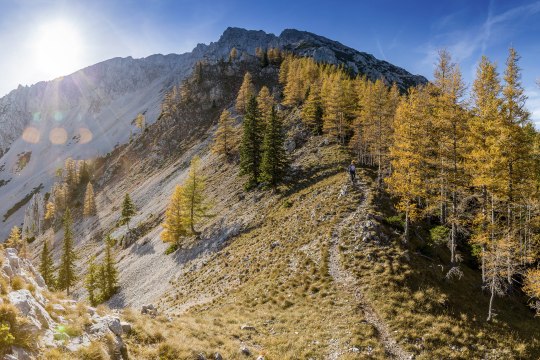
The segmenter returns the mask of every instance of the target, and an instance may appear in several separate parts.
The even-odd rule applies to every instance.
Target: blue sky
[[[482,54],[497,62],[502,73],[509,46],[514,46],[522,57],[523,83],[529,96],[528,107],[533,113],[533,119],[540,124],[540,88],[534,84],[540,76],[540,0],[527,1],[490,0],[393,1],[389,0],[369,1],[232,1],[222,2],[175,0],[108,0],[83,1],[79,0],[0,0],[0,43],[2,47],[0,58],[0,96],[8,92],[19,84],[27,85],[70,73],[78,69],[115,56],[143,57],[156,53],[179,53],[189,51],[198,43],[206,43],[217,40],[227,26],[236,26],[251,29],[260,29],[278,34],[285,28],[296,28],[317,33],[400,66],[412,72],[431,78],[437,50],[446,47],[460,65],[467,83],[473,82],[476,65]],[[55,51],[44,50],[44,43],[49,44]]]

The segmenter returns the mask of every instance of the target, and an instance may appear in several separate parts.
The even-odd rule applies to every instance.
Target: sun
[[[82,55],[82,38],[76,26],[68,21],[64,20],[57,20],[46,22],[39,26],[35,35],[34,46],[34,56],[35,66],[42,72],[52,76],[67,75],[68,72],[75,71],[81,62]]]

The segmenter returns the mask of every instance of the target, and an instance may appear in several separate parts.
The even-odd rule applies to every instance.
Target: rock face
[[[34,237],[42,233],[43,227],[44,209],[45,209],[43,196],[39,193],[33,195],[28,205],[25,210],[23,228],[23,236],[27,238]]]

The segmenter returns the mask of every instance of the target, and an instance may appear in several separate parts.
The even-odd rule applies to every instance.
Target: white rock
[[[28,290],[23,289],[8,293],[8,300],[25,316],[33,323],[40,328],[51,329],[55,326],[55,323],[47,312],[36,300]]]

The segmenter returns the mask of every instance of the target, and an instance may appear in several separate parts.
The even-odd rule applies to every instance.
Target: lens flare
[[[27,142],[32,144],[36,144],[39,142],[40,138],[40,132],[37,128],[33,127],[27,127],[23,132],[22,136],[23,140]]]
[[[36,122],[40,122],[41,120],[41,113],[39,112],[35,112],[34,114],[33,112],[32,118],[33,116],[33,121]]]
[[[79,130],[80,140],[80,144],[84,144],[88,143],[92,140],[93,136],[92,132],[87,128],[80,128]]]
[[[61,122],[63,120],[64,116],[64,114],[60,111],[55,111],[55,113],[53,115],[54,120],[57,122]]]
[[[60,145],[66,143],[68,135],[67,134],[66,130],[62,128],[54,128],[50,131],[49,135],[49,139],[53,144]]]

